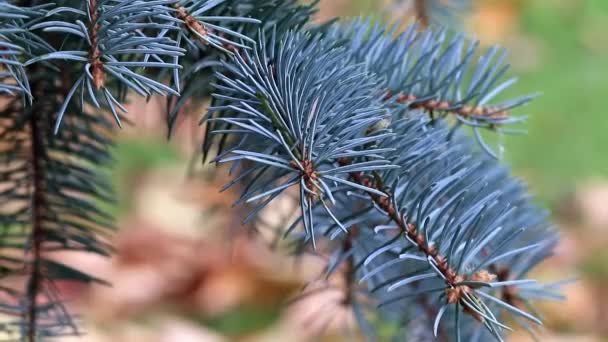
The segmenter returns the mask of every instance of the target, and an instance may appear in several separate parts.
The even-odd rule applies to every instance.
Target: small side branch
[[[345,291],[343,301],[343,305],[346,306],[350,305],[352,303],[355,293],[355,285],[354,276],[355,268],[353,255],[350,255],[345,261],[344,277],[345,283]],[[355,239],[358,232],[358,226],[353,226],[348,232],[343,242],[342,249],[342,253],[346,254],[351,253],[351,249],[353,248],[353,240]]]
[[[428,27],[430,21],[429,14],[427,8],[426,1],[429,1],[427,0],[414,0],[414,11],[416,18],[421,24],[424,27]]]
[[[465,294],[472,294],[473,286],[460,284],[464,281],[468,280],[466,276],[460,275],[449,265],[447,258],[439,254],[438,250],[433,246],[428,245],[424,234],[419,233],[415,224],[406,222],[403,216],[395,207],[391,201],[391,196],[381,196],[375,193],[369,192],[367,193],[377,206],[387,213],[390,218],[399,228],[401,234],[405,234],[418,248],[422,253],[434,262],[437,269],[443,276],[449,288],[446,291],[448,305],[462,303]],[[369,188],[371,188],[381,191],[385,190],[376,186],[375,181],[367,177],[361,172],[351,172],[349,175],[352,181]],[[487,282],[493,280],[496,276],[482,269],[472,276],[470,280]],[[463,305],[465,312],[482,322],[482,317],[478,314],[467,309],[467,305]],[[342,158],[337,162],[342,166],[346,166],[351,164],[350,160],[346,158]]]
[[[463,117],[485,117],[495,119],[507,118],[509,116],[509,112],[498,107],[486,106],[456,105],[448,101],[442,100],[431,99],[419,102],[417,97],[413,95],[407,95],[401,94],[396,97],[396,101],[399,103],[410,103],[409,108],[412,109],[422,109],[431,113],[436,112],[444,112],[459,115]],[[393,95],[389,90],[384,97],[387,100],[393,97]]]
[[[98,15],[97,0],[89,0],[89,15],[90,19],[89,34],[91,46],[89,53],[90,69],[93,79],[93,83],[96,89],[99,90],[105,86],[105,75],[103,62],[101,58],[102,56],[98,41],[98,34],[100,27],[98,20]]]

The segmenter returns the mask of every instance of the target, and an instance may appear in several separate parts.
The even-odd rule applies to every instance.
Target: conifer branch
[[[345,264],[344,271],[345,291],[342,305],[347,306],[351,305],[355,295],[355,268],[354,253],[352,252],[354,241],[357,237],[358,226],[351,226],[342,242],[342,255],[349,255],[344,262]]]
[[[45,123],[41,120],[37,120],[37,115],[29,114],[29,126],[31,150],[30,163],[30,175],[32,191],[31,213],[32,217],[31,222],[31,234],[29,254],[31,258],[28,267],[30,275],[25,293],[27,293],[27,316],[23,318],[27,321],[28,342],[36,342],[38,304],[37,300],[39,295],[42,291],[42,283],[43,279],[42,270],[42,262],[43,258],[42,253],[43,243],[45,239],[45,231],[43,227],[45,202],[45,171],[41,161],[47,158],[42,137],[45,134],[42,125]],[[40,89],[35,89],[35,95],[38,96],[44,90]],[[46,108],[36,108],[41,111]],[[40,83],[35,86],[40,88]]]
[[[28,71],[38,76],[32,77],[32,87],[35,100],[31,108],[20,102],[18,97],[4,98],[9,102],[2,110],[0,136],[2,156],[0,160],[0,214],[0,226],[3,230],[3,244],[0,250],[3,270],[2,277],[13,277],[24,282],[22,289],[13,284],[1,289],[3,293],[9,294],[15,301],[7,301],[3,298],[2,306],[11,310],[15,321],[8,324],[2,329],[12,333],[11,328],[20,333],[23,340],[34,341],[49,337],[77,334],[78,329],[55,289],[55,280],[62,280],[87,283],[103,281],[49,258],[47,251],[80,251],[108,255],[110,247],[104,239],[111,227],[111,218],[96,206],[100,203],[111,201],[107,182],[90,166],[102,167],[109,159],[107,148],[107,122],[102,117],[88,123],[92,118],[91,113],[81,112],[79,118],[71,117],[66,119],[67,131],[61,132],[57,140],[53,139],[51,124],[64,96],[69,92],[71,81],[68,73],[59,75],[40,66],[33,66]],[[24,256],[23,268],[7,267],[7,262],[21,250]],[[54,81],[56,92],[48,93],[50,80]]]
[[[217,134],[239,136],[234,145],[219,154],[218,162],[253,162],[249,169],[237,177],[247,183],[239,202],[257,203],[247,221],[286,189],[297,185],[300,189],[301,217],[286,230],[291,234],[300,221],[305,233],[304,243],[310,241],[315,249],[315,237],[329,235],[331,239],[350,232],[344,227],[363,226],[371,228],[364,236],[377,240],[370,250],[352,250],[360,261],[355,268],[364,272],[360,277],[369,281],[370,295],[375,295],[383,288],[390,293],[404,293],[382,301],[383,305],[414,295],[413,288],[420,286],[420,294],[436,289],[442,292],[434,321],[434,333],[438,335],[441,321],[449,307],[455,307],[456,318],[461,311],[484,325],[489,333],[500,340],[503,329],[510,329],[498,320],[486,302],[495,303],[518,316],[540,323],[537,318],[489,294],[508,286],[523,288],[534,282],[521,278],[522,271],[513,280],[499,281],[487,268],[497,261],[514,257],[525,251],[534,251],[536,257],[520,261],[527,267],[540,260],[552,246],[554,238],[537,209],[528,203],[520,185],[508,177],[493,163],[473,153],[460,135],[448,141],[449,131],[441,121],[431,127],[427,118],[409,115],[410,105],[385,96],[384,82],[367,83],[367,77],[352,78],[338,77],[345,70],[341,63],[349,58],[350,50],[337,48],[314,36],[296,35],[289,34],[280,41],[262,39],[253,52],[243,51],[232,64],[225,63],[230,75],[219,74],[217,105],[209,110],[223,114],[209,119]],[[425,263],[425,267],[405,271],[395,266],[401,259]],[[367,196],[379,213],[360,209],[350,202],[363,203],[361,196]],[[512,252],[503,249],[522,232],[521,226],[530,227],[527,239],[516,239]],[[350,99],[362,100],[356,115],[345,115]],[[367,108],[388,109],[392,115],[371,118]],[[377,213],[388,216],[392,222],[376,227],[373,222],[382,220]],[[377,256],[402,250],[402,254],[383,257],[384,262],[374,262]],[[352,65],[352,75],[366,75],[358,66],[366,64]],[[420,101],[414,101],[439,111],[437,103]],[[473,78],[492,78],[485,71],[476,73]],[[390,240],[377,230],[391,229]],[[505,239],[506,245],[493,242],[500,236]],[[511,190],[502,196],[499,190],[501,186]],[[484,246],[490,247],[491,254],[481,253]],[[464,106],[460,116],[470,114]],[[338,79],[357,83],[339,83]],[[319,101],[330,97],[334,102]],[[306,87],[297,82],[316,86]],[[399,111],[406,106],[409,111]]]
[[[344,284],[340,307],[351,309],[366,337],[375,336],[368,303],[380,303],[376,317],[384,317],[409,327],[426,320],[432,322],[432,330],[412,326],[411,338],[430,339],[430,333],[442,339],[503,339],[503,331],[511,329],[497,319],[505,311],[527,329],[529,322],[540,324],[528,301],[558,297],[559,283],[544,285],[525,277],[529,270],[549,255],[558,238],[543,212],[530,201],[525,186],[509,176],[507,171],[473,146],[458,126],[471,126],[482,148],[492,154],[477,131],[482,128],[509,133],[505,125],[524,120],[511,114],[511,110],[530,101],[530,95],[496,103],[492,101],[516,80],[501,80],[506,71],[505,54],[495,47],[477,55],[477,42],[443,31],[414,25],[403,31],[366,20],[311,26],[316,1],[305,5],[297,0],[91,0],[58,4],[27,0],[16,6],[0,0],[0,92],[9,104],[0,111],[0,226],[3,230],[0,277],[28,277],[26,286],[1,286],[3,311],[16,319],[6,326],[20,331],[25,341],[76,333],[76,328],[52,285],[57,279],[90,282],[101,280],[48,258],[47,251],[68,250],[108,255],[111,249],[106,240],[113,221],[97,204],[112,200],[109,183],[97,170],[109,164],[112,126],[104,114],[110,111],[119,125],[129,91],[148,97],[154,94],[169,95],[167,121],[170,129],[182,107],[209,95],[213,98],[206,120],[204,155],[217,148],[217,163],[231,163],[240,173],[224,187],[243,185],[237,204],[245,204],[251,210],[243,222],[253,221],[268,204],[283,194],[298,201],[300,215],[283,230],[297,247],[296,254],[313,249],[331,255],[326,268],[327,276],[337,272]],[[413,1],[422,26],[435,22],[440,11],[464,4],[467,0]],[[23,261],[13,257],[18,251],[26,251]]]
[[[497,47],[492,47],[483,52],[476,58],[479,42],[470,40],[460,35],[451,35],[444,30],[433,28],[419,30],[419,25],[412,25],[403,31],[397,26],[386,27],[364,20],[356,20],[349,23],[333,26],[326,35],[334,39],[346,39],[354,62],[365,63],[370,70],[385,78],[385,90],[383,98],[396,104],[398,109],[410,110],[424,110],[433,120],[451,115],[454,128],[462,125],[472,127],[481,146],[491,156],[496,155],[479,134],[479,129],[488,129],[501,133],[517,133],[521,131],[509,129],[508,125],[523,122],[527,118],[510,115],[511,110],[529,103],[536,95],[523,96],[492,104],[493,100],[516,82],[516,78],[502,80],[509,66],[505,63],[506,53]],[[431,0],[425,0],[426,6],[431,6]]]

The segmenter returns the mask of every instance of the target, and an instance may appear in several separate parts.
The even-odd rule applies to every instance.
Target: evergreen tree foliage
[[[12,339],[33,341],[80,332],[76,317],[65,308],[54,285],[59,281],[104,282],[52,258],[52,252],[75,250],[111,256],[112,217],[100,208],[114,197],[106,175],[111,171],[110,149],[117,126],[124,122],[128,97],[161,95],[167,98],[167,126],[170,134],[186,104],[202,105],[203,97],[212,101],[203,118],[206,129],[202,159],[230,165],[233,178],[227,186],[241,189],[239,203],[251,211],[244,219],[262,229],[266,224],[259,214],[274,200],[287,198],[296,201],[299,214],[271,228],[287,240],[294,254],[317,253],[329,255],[325,276],[344,275],[343,306],[353,311],[360,330],[369,340],[378,340],[377,322],[391,321],[401,327],[393,339],[475,341],[502,340],[508,331],[519,328],[533,332],[542,319],[531,304],[537,299],[559,299],[559,283],[542,284],[528,277],[529,271],[551,254],[558,238],[544,211],[535,205],[522,182],[512,177],[483,138],[482,130],[502,134],[516,131],[507,126],[524,120],[510,112],[532,100],[530,95],[495,103],[494,99],[516,81],[504,78],[506,53],[495,47],[479,52],[478,43],[432,24],[454,9],[468,8],[466,1],[413,1],[420,22],[400,31],[400,25],[388,26],[364,18],[319,24],[312,21],[317,4],[286,0],[57,0],[53,2],[30,0],[0,1],[0,296],[2,312],[8,317],[0,329]]]

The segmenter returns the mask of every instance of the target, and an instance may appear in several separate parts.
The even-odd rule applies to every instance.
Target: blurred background
[[[288,305],[289,299],[322,269],[323,261],[310,256],[296,263],[282,254],[271,251],[265,242],[251,237],[247,228],[240,225],[240,213],[231,207],[236,193],[217,191],[227,178],[191,156],[199,149],[201,131],[197,124],[203,110],[192,107],[192,115],[181,122],[174,138],[168,143],[163,119],[164,99],[153,99],[147,103],[136,99],[129,107],[134,125],[121,131],[114,152],[117,164],[112,174],[119,198],[118,204],[108,209],[118,218],[119,230],[115,238],[117,256],[111,260],[85,255],[63,255],[63,259],[110,282],[112,286],[95,285],[85,288],[64,287],[71,305],[83,314],[87,335],[65,341],[265,341],[354,340],[343,330],[352,320],[349,314],[330,307],[336,294],[330,292]],[[503,160],[512,166],[515,174],[525,179],[542,204],[549,207],[562,233],[562,240],[555,257],[543,264],[536,272],[539,278],[553,280],[579,276],[579,281],[565,288],[567,302],[540,304],[547,323],[541,341],[606,341],[608,335],[608,237],[608,110],[608,0],[479,0],[465,18],[463,30],[480,39],[483,45],[499,44],[510,50],[511,74],[519,76],[519,81],[507,96],[539,92],[543,94],[526,107],[517,110],[517,114],[529,115],[528,136],[504,136],[497,142],[504,147]],[[318,20],[339,16],[371,15],[390,20],[380,0],[324,0]],[[331,315],[327,327],[318,325],[318,315]],[[282,220],[274,212],[267,212],[268,220]],[[529,337],[515,334],[510,339],[529,341]],[[404,14],[394,10],[389,14],[396,17]],[[324,338],[316,334],[325,328]]]

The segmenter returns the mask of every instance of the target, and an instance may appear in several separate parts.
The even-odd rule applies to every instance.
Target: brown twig
[[[89,34],[91,46],[89,53],[89,59],[91,67],[91,74],[93,78],[93,83],[96,89],[99,90],[105,86],[105,73],[103,69],[104,65],[103,61],[101,59],[102,56],[98,41],[98,32],[100,28],[98,21],[98,17],[97,0],[89,0],[89,13],[91,25],[89,27]]]
[[[414,13],[416,17],[416,18],[421,24],[424,28],[428,27],[430,21],[426,3],[425,2],[429,0],[414,0]]]
[[[500,118],[506,118],[509,114],[507,110],[502,110],[501,108],[492,106],[474,106],[466,105],[456,106],[449,101],[432,99],[419,102],[417,97],[413,95],[406,95],[402,94],[397,96],[395,100],[399,103],[409,103],[409,109],[422,109],[432,113],[436,111],[452,113],[464,117],[477,117]],[[384,99],[387,100],[395,96],[389,90],[385,94]]]
[[[343,300],[342,304],[346,306],[351,304],[354,297],[355,286],[354,279],[354,274],[355,270],[354,259],[352,255],[345,260],[344,278],[345,276],[345,291]],[[348,230],[342,246],[342,253],[346,254],[351,252],[353,245],[353,239],[357,238],[358,232],[358,226],[354,225]]]
[[[38,316],[37,313],[38,309],[37,300],[38,295],[41,290],[43,280],[42,267],[42,251],[45,231],[43,226],[44,218],[45,196],[45,167],[41,161],[46,156],[45,145],[43,139],[44,133],[44,118],[34,114],[34,108],[29,112],[30,152],[30,176],[32,181],[31,212],[32,217],[31,240],[31,246],[29,251],[31,263],[28,267],[31,274],[27,284],[27,292],[28,299],[26,316],[28,341],[32,342],[36,341],[36,336]],[[43,84],[37,84],[35,90],[39,95],[44,89]],[[45,110],[39,105],[35,107],[39,110]]]

